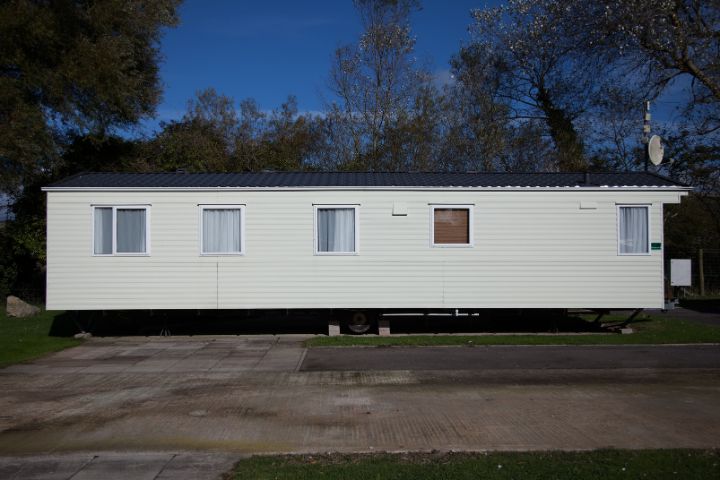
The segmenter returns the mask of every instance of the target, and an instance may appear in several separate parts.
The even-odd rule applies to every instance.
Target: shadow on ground
[[[70,336],[82,331],[89,332],[96,336],[205,335],[283,334],[301,333],[306,334],[326,334],[330,319],[339,319],[341,326],[350,313],[339,311],[284,311],[273,310],[251,311],[210,311],[165,310],[161,311],[97,311],[65,312],[56,316],[50,331],[50,336]],[[600,326],[579,317],[555,311],[523,311],[487,310],[478,314],[461,316],[447,315],[416,315],[391,318],[392,333],[415,333],[542,332],[560,333],[565,332],[601,332]],[[343,333],[349,333],[343,325]],[[369,333],[377,333],[376,327]]]
[[[680,300],[680,305],[684,308],[695,311],[706,313],[720,313],[720,298],[701,298],[699,299],[687,298]]]

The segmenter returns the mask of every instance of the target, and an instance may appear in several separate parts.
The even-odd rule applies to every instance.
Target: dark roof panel
[[[616,187],[684,187],[685,185],[655,174],[646,172],[592,173],[587,178],[585,173],[406,173],[344,172],[262,172],[258,173],[85,173],[74,175],[49,186],[53,188],[181,188],[254,187],[577,187],[607,186]]]

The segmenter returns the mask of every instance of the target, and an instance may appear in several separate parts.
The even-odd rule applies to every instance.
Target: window
[[[649,206],[645,205],[643,206],[618,206],[618,253],[621,255],[645,255],[649,254]]]
[[[468,205],[438,205],[431,207],[432,245],[438,247],[472,247],[472,206]]]
[[[234,205],[200,205],[201,215],[201,255],[242,255],[244,251],[244,206]]]
[[[358,230],[357,226],[358,210],[357,206],[332,205],[334,206],[315,206],[315,228],[316,232],[315,247],[315,253],[321,255],[326,254],[330,255],[335,254],[354,254],[358,252]]]
[[[147,206],[94,206],[93,211],[94,234],[93,249],[93,255],[145,255],[149,253],[149,230],[148,226],[149,210]]]

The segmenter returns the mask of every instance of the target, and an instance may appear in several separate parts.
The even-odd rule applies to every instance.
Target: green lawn
[[[555,480],[618,479],[720,479],[720,450],[643,450],[637,451],[601,450],[588,452],[560,452],[465,454],[376,454],[344,455],[338,454],[318,455],[255,457],[239,461],[229,479],[280,479],[325,479],[360,480],[391,479],[395,480],[472,479],[492,480],[497,479],[551,479]]]
[[[3,308],[0,312],[0,367],[33,359],[48,353],[57,351],[77,345],[81,342],[73,338],[49,336],[49,332],[54,318],[62,312],[50,312],[44,311],[35,316],[26,318],[17,318],[7,317]]]
[[[651,316],[645,315],[637,318],[630,326],[636,331],[631,334],[623,335],[614,333],[587,335],[455,335],[409,335],[385,337],[371,336],[355,336],[317,337],[307,341],[306,345],[310,347],[337,346],[418,346],[461,345],[465,346],[484,345],[593,345],[620,344],[657,344],[680,343],[720,343],[720,327],[706,325],[664,316]],[[604,322],[620,321],[626,317],[610,316],[604,318]]]

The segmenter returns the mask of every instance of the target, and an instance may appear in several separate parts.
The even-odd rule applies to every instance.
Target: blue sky
[[[157,118],[144,123],[148,130],[155,129],[159,121],[178,119],[183,115],[188,101],[199,90],[210,87],[239,101],[246,98],[254,98],[265,111],[279,106],[291,93],[297,97],[300,111],[323,111],[324,99],[331,100],[327,85],[333,52],[337,47],[356,41],[362,29],[351,0],[314,0],[306,1],[268,0],[264,2],[219,0],[185,0],[180,9],[181,24],[176,28],[167,30],[161,44],[164,59],[160,69],[165,95],[157,110]],[[416,41],[417,60],[441,77],[447,75],[449,59],[469,37],[468,28],[471,23],[470,10],[498,4],[502,0],[424,0],[420,11],[412,16],[412,26]],[[654,122],[673,123],[679,116],[677,99],[687,87],[684,82],[680,82],[653,105]]]
[[[323,97],[328,98],[327,82],[333,51],[341,45],[353,42],[358,38],[361,28],[351,0],[289,1],[257,1],[186,0],[180,10],[181,25],[167,31],[162,42],[163,62],[161,66],[161,76],[164,87],[164,99],[157,111],[157,120],[167,120],[182,117],[188,100],[199,90],[210,87],[239,101],[251,97],[256,99],[262,109],[269,110],[276,107],[291,94],[297,95],[300,111],[319,111],[323,109]],[[478,0],[424,0],[422,9],[412,17],[412,27],[417,40],[416,49],[417,58],[441,76],[447,71],[449,59],[469,37],[467,29],[471,22],[469,10],[498,2]],[[148,122],[151,129],[156,122]]]

